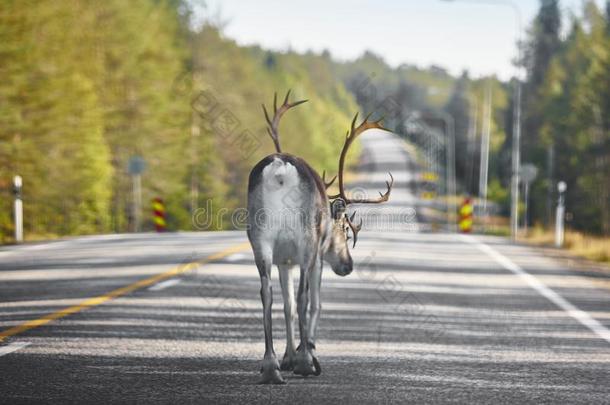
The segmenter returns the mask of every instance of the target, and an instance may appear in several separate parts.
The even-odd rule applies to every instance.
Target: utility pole
[[[15,227],[14,234],[15,242],[19,243],[23,242],[23,214],[22,191],[22,176],[16,175],[13,180],[14,188],[14,223]]]
[[[545,226],[550,228],[552,221],[553,198],[554,190],[553,191],[554,181],[554,141],[551,141],[551,143],[547,148],[547,163],[546,170],[548,178],[548,183],[546,196],[545,219]]]
[[[529,223],[528,225],[529,209],[529,182],[524,182],[524,200],[525,206],[524,215],[523,228],[524,234],[526,237],[528,233],[528,229]]]
[[[455,166],[456,162],[455,157],[455,122],[454,117],[447,113],[442,113],[447,129],[448,138],[447,143],[447,149],[448,157],[447,161],[448,193],[451,200],[448,202],[449,208],[453,214],[457,214],[457,200],[456,171]],[[449,231],[455,232],[458,228],[455,219],[449,227]]]
[[[479,188],[479,198],[482,203],[480,214],[483,221],[483,227],[486,228],[487,208],[488,174],[489,162],[489,149],[491,130],[492,89],[491,86],[491,79],[488,79],[487,82],[485,96],[485,102],[483,116],[483,127],[481,140],[480,163]]]
[[[469,100],[471,105],[471,111],[470,115],[468,136],[467,151],[467,181],[466,183],[469,190],[473,189],[474,172],[475,162],[474,155],[476,150],[475,145],[477,136],[478,126],[478,100],[473,97],[472,100]]]
[[[521,113],[521,83],[519,78],[516,78],[515,91],[515,106],[513,114],[513,129],[512,152],[512,166],[511,189],[511,238],[513,241],[517,239],[518,225],[518,214],[519,192],[520,151]]]
[[[511,238],[514,242],[517,236],[518,226],[519,175],[520,167],[520,148],[521,126],[521,100],[522,96],[521,73],[521,69],[517,65],[515,79],[515,99],[513,117],[512,167],[511,174]],[[503,6],[508,7],[513,11],[516,23],[517,23],[518,63],[520,63],[522,59],[521,47],[523,26],[522,21],[522,13],[517,3],[513,0],[480,0],[474,1],[470,0],[457,0],[466,3]],[[455,0],[443,0],[449,2],[454,2]]]

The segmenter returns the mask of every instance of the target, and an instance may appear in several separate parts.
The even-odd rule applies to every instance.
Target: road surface
[[[363,169],[357,181],[364,193],[382,188],[388,168],[394,172],[396,185],[387,211],[358,212],[367,220],[354,253],[356,271],[346,278],[337,277],[329,270],[324,270],[321,317],[317,350],[323,371],[320,377],[303,378],[284,373],[289,383],[283,386],[261,386],[256,384],[264,347],[258,275],[243,231],[94,236],[0,249],[0,336],[6,336],[0,346],[0,403],[62,402],[221,403],[461,403],[610,403],[610,278],[602,273],[569,269],[529,247],[513,245],[500,238],[428,232],[413,190],[415,163],[394,135],[381,133],[365,137]],[[277,354],[282,355],[284,347],[283,315],[279,283],[274,272],[274,332]],[[384,222],[395,226],[390,231],[378,225]]]

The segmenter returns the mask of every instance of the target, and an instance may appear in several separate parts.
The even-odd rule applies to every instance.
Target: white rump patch
[[[293,164],[285,162],[279,158],[275,158],[273,162],[266,166],[263,170],[263,183],[266,192],[272,192],[276,191],[285,194],[287,190],[298,186],[299,182],[299,178],[297,170]]]

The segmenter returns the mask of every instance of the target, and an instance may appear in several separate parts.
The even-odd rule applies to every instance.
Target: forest
[[[508,215],[514,81],[503,82],[494,77],[471,78],[467,71],[456,78],[440,67],[390,66],[372,49],[353,61],[336,61],[329,52],[272,51],[253,46],[244,48],[223,35],[222,26],[209,21],[193,27],[190,3],[182,0],[35,1],[3,0],[0,16],[0,241],[10,242],[13,232],[12,208],[13,175],[22,175],[26,234],[31,239],[84,234],[134,231],[132,180],[128,169],[130,160],[140,156],[146,164],[142,173],[143,230],[154,229],[149,204],[155,196],[165,200],[169,230],[198,230],[192,219],[197,209],[209,203],[212,211],[244,207],[249,169],[274,148],[265,131],[261,103],[271,104],[275,90],[280,98],[290,88],[294,99],[309,99],[282,122],[283,149],[303,156],[320,172],[334,173],[345,132],[355,111],[385,113],[387,127],[410,140],[405,124],[414,111],[443,111],[454,116],[456,131],[456,163],[459,194],[478,194],[479,142],[477,128],[483,128],[483,98],[486,91],[492,92],[489,195],[503,214]],[[567,182],[568,227],[592,234],[610,235],[610,1],[603,11],[592,1],[587,1],[579,15],[562,15],[559,1],[543,0],[521,46],[523,59],[514,61],[526,71],[523,93],[522,161],[535,164],[540,172],[532,187],[529,223],[551,227],[559,179]],[[213,230],[230,224],[211,224]],[[355,149],[350,160],[358,159]]]

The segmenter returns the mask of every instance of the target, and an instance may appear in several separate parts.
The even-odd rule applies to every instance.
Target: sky
[[[515,45],[519,37],[519,19],[525,29],[537,13],[539,1],[535,0],[321,0],[296,1],[276,0],[205,0],[206,8],[197,13],[227,22],[223,34],[243,45],[258,44],[267,49],[280,50],[291,49],[302,52],[310,50],[317,52],[327,49],[337,60],[352,60],[368,49],[382,56],[390,65],[395,66],[405,63],[422,67],[433,65],[442,66],[455,75],[467,69],[474,78],[494,74],[505,80],[516,74],[512,61],[517,55]],[[560,7],[580,14],[583,0],[563,0]],[[517,19],[517,14],[508,4],[513,3],[521,17]],[[601,7],[604,0],[597,0]]]

